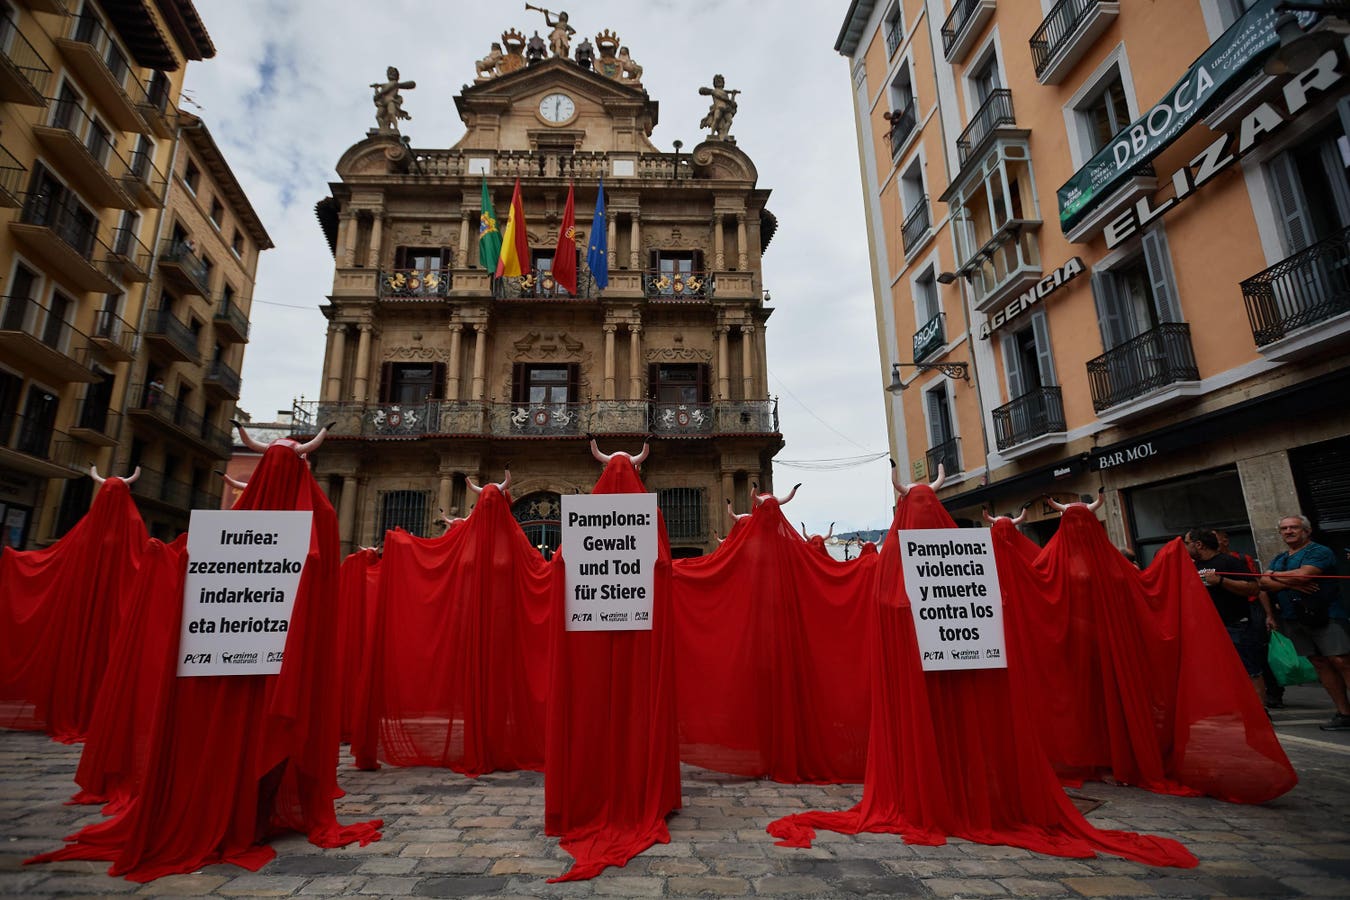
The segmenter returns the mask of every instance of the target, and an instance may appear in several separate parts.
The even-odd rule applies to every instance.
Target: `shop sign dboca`
[[[1105,242],[1108,249],[1118,246],[1134,233],[1190,197],[1199,188],[1233,165],[1262,141],[1267,139],[1312,102],[1311,93],[1326,93],[1344,78],[1343,64],[1335,51],[1327,51],[1311,66],[1292,78],[1283,88],[1284,112],[1270,102],[1262,102],[1243,118],[1237,133],[1223,133],[1187,166],[1175,171],[1171,177],[1173,196],[1154,205],[1154,198],[1144,197],[1107,224],[1104,230]],[[1346,54],[1350,57],[1350,37],[1345,42]]]
[[[1084,271],[1085,267],[1080,257],[1074,257],[1040,281],[985,321],[980,327],[978,335],[980,339],[989,339],[992,332],[1008,324],[1025,310],[1046,297]]]
[[[1154,158],[1196,121],[1237,88],[1261,60],[1279,44],[1275,29],[1277,0],[1260,0],[1204,52],[1161,100],[1108,143],[1057,192],[1062,228],[1067,232],[1140,166]],[[1317,21],[1318,13],[1304,12],[1296,14],[1305,28]]]

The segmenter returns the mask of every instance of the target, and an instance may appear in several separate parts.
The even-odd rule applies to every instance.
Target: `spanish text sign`
[[[904,583],[910,601],[923,669],[929,671],[1006,667],[1002,601],[992,547],[991,532],[986,529],[921,529],[898,531]]]
[[[566,567],[566,631],[650,630],[653,605],[654,571],[658,553],[656,494],[562,495],[562,550]]]
[[[188,561],[180,636],[177,675],[182,676],[259,675],[277,674],[281,671],[289,623],[310,544],[312,511],[192,510],[188,539]]]

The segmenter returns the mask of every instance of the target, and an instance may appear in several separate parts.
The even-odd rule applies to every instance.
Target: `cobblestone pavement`
[[[745,896],[1090,897],[1350,897],[1350,733],[1327,734],[1315,726],[1329,714],[1324,696],[1309,688],[1291,692],[1290,708],[1275,713],[1278,728],[1302,781],[1292,793],[1264,807],[1242,807],[1205,799],[1179,799],[1116,786],[1091,784],[1074,793],[1102,801],[1087,817],[1100,828],[1127,828],[1181,839],[1201,861],[1197,870],[1158,869],[1110,857],[1070,860],[955,840],[943,847],[910,847],[891,835],[845,836],[822,832],[813,850],[777,848],[763,827],[776,816],[809,808],[843,809],[857,801],[861,786],[788,786],[684,768],[684,809],[670,819],[672,840],[591,881],[549,885],[544,879],[564,871],[569,859],[543,831],[543,785],[540,773],[503,773],[472,780],[447,771],[425,769],[339,770],[347,797],[337,803],[341,821],[383,816],[385,839],[363,848],[320,850],[294,835],[276,841],[277,858],[257,873],[222,865],[141,885],[105,875],[107,863],[69,862],[23,867],[24,857],[59,846],[62,837],[99,818],[96,808],[66,806],[79,751],[34,734],[0,733],[0,895],[31,897],[144,895],[236,898],[254,896],[470,897]]]

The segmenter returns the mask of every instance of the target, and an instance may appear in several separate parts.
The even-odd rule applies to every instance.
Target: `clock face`
[[[551,123],[560,123],[570,120],[576,112],[575,103],[570,97],[562,93],[551,93],[542,99],[539,106],[539,113],[544,120]]]

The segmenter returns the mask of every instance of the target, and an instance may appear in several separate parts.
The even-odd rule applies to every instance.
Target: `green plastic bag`
[[[1316,672],[1310,661],[1297,653],[1291,641],[1280,632],[1272,632],[1270,636],[1268,655],[1269,664],[1278,681],[1283,685],[1297,685],[1311,683],[1318,680]]]

